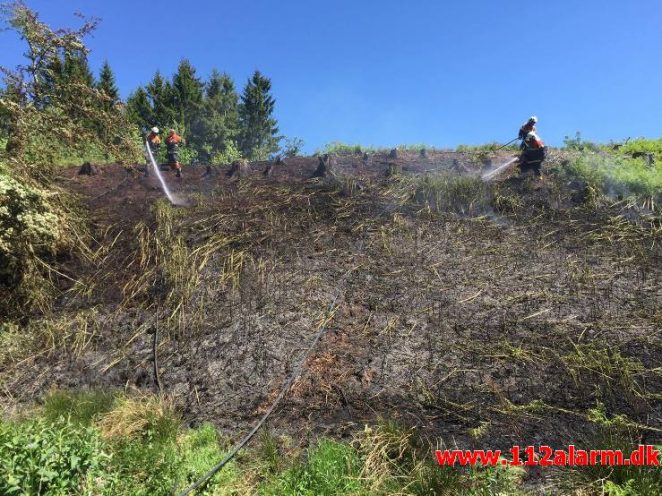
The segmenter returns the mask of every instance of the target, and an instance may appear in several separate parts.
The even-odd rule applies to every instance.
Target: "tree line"
[[[271,154],[279,150],[278,126],[273,114],[276,101],[271,94],[271,81],[257,70],[248,81],[241,95],[237,93],[233,79],[227,74],[214,69],[206,82],[197,76],[195,67],[185,59],[179,62],[177,70],[169,81],[158,70],[149,83],[135,90],[127,100],[127,114],[130,120],[145,132],[153,125],[162,129],[173,128],[185,137],[195,157],[204,163],[226,163],[241,156],[253,160],[265,159]]]
[[[175,73],[168,79],[158,70],[149,82],[133,91],[125,102],[121,100],[114,73],[109,63],[105,61],[97,77],[92,73],[88,61],[88,50],[81,40],[96,28],[97,19],[89,19],[80,30],[63,30],[64,35],[41,22],[36,13],[19,1],[1,5],[4,19],[28,44],[27,62],[16,70],[4,69],[4,87],[0,88],[1,106],[0,141],[6,142],[7,151],[15,155],[28,152],[30,162],[40,154],[40,159],[57,161],[59,152],[50,157],[47,146],[31,147],[39,137],[34,126],[26,122],[36,115],[50,125],[59,120],[58,128],[68,132],[75,128],[77,133],[71,133],[77,146],[102,150],[111,149],[130,138],[138,146],[142,135],[155,126],[165,130],[173,128],[187,140],[183,155],[186,161],[223,164],[242,157],[252,160],[265,159],[279,151],[281,138],[274,114],[275,100],[271,91],[271,80],[256,70],[247,81],[241,94],[237,92],[234,80],[227,74],[214,69],[206,80],[200,78],[190,60],[181,60]],[[106,150],[108,159],[117,158],[117,154]],[[300,148],[300,140],[288,141]]]

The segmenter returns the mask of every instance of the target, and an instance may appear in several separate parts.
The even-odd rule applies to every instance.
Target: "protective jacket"
[[[545,159],[546,153],[544,143],[540,137],[533,132],[529,132],[523,141],[522,162],[541,162]]]
[[[150,133],[147,137],[147,141],[153,153],[159,148],[161,143],[161,139],[159,135],[157,133],[151,132]]]
[[[167,149],[167,158],[169,164],[174,164],[178,163],[178,147],[182,140],[180,136],[176,134],[170,134],[165,140],[166,145]]]
[[[523,140],[525,139],[528,133],[532,132],[536,132],[535,122],[531,120],[529,120],[520,128],[518,136],[518,139]]]

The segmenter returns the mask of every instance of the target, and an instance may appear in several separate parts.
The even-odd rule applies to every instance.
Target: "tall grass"
[[[394,187],[409,196],[413,201],[434,211],[457,213],[463,215],[481,215],[490,210],[494,195],[492,184],[483,181],[477,176],[444,173],[432,175],[403,177]]]
[[[578,179],[584,182],[586,187],[615,199],[632,198],[653,207],[662,203],[662,162],[658,161],[653,167],[648,167],[643,159],[635,159],[613,154],[583,152],[574,156],[563,165],[555,171],[569,179]]]

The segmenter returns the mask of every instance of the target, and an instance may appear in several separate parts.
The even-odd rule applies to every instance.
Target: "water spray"
[[[183,205],[184,203],[173,195],[169,189],[154,158],[148,141],[146,139],[145,144],[150,160],[152,166],[161,184],[163,192],[164,192],[170,202],[174,205]]]
[[[495,169],[484,174],[481,177],[483,181],[488,181],[501,172],[506,169],[519,159],[519,157],[515,157],[510,160]]]

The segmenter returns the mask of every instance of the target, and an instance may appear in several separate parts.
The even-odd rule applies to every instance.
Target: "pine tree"
[[[95,81],[87,59],[86,52],[65,52],[60,74],[56,81],[56,97],[69,108],[69,115],[74,119],[78,120],[80,124],[91,130],[99,132],[99,124],[91,115],[102,106],[100,99],[94,95]]]
[[[154,112],[147,93],[144,88],[140,87],[127,98],[127,115],[130,121],[143,131],[145,131],[156,124],[154,118]]]
[[[66,53],[64,57],[64,62],[62,75],[64,83],[70,83],[74,82],[89,87],[94,87],[94,77],[88,63],[87,56],[83,53]]]
[[[179,64],[176,74],[174,75],[172,84],[174,109],[177,122],[183,132],[190,129],[192,122],[200,108],[203,97],[203,84],[196,76],[196,70],[188,60],[183,59]]]
[[[206,86],[205,96],[200,114],[192,123],[192,130],[191,142],[198,150],[201,158],[206,161],[216,161],[223,160],[227,161],[235,157],[229,156],[236,153],[236,141],[238,136],[239,124],[238,104],[239,98],[232,80],[227,74],[222,74],[214,69]]]
[[[165,128],[175,125],[176,117],[174,106],[174,93],[171,84],[162,77],[161,73],[157,71],[151,81],[147,84],[146,89],[147,94],[151,102],[153,110],[153,118],[156,125]]]
[[[274,98],[270,95],[271,81],[256,71],[245,87],[242,95],[239,111],[241,130],[240,146],[243,155],[254,160],[266,159],[270,153],[276,152],[279,148],[278,144],[279,140],[277,122],[273,117],[275,102]]]
[[[67,51],[63,54],[53,57],[46,66],[40,72],[40,84],[38,106],[45,107],[55,101],[66,102],[80,108],[86,102],[81,101],[82,96],[89,97],[94,86],[94,77],[89,67],[85,52]],[[77,117],[81,112],[76,112]]]
[[[97,85],[97,89],[103,93],[108,100],[103,102],[103,108],[107,111],[111,111],[115,109],[115,105],[119,100],[119,92],[117,88],[114,75],[108,61],[105,61],[101,69]]]

